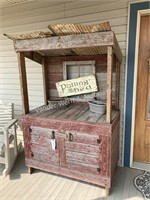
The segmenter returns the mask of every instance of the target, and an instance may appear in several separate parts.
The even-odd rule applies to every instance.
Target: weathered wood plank
[[[65,146],[67,148],[64,148],[68,151],[71,151],[84,153],[90,155],[99,155],[100,151],[99,150],[99,146],[91,145],[90,146],[88,142],[88,144],[80,143],[70,142],[66,141]]]
[[[51,155],[53,156],[50,155],[40,154],[36,152],[34,155],[33,160],[37,160],[39,162],[43,162],[50,163],[54,164],[58,166],[60,161],[59,162],[59,157],[55,156],[57,155]]]
[[[70,110],[70,107],[63,108],[59,107],[61,108],[56,111],[56,112],[51,115],[49,115],[49,118],[61,118],[62,115],[69,110]]]
[[[115,34],[114,35],[114,44],[113,45],[114,51],[119,62],[120,64],[122,60],[122,53],[117,41]]]
[[[65,49],[77,48],[81,48],[95,46],[95,47],[102,46],[113,46],[113,44],[114,36],[113,31],[106,31],[108,32],[89,33],[85,34],[73,35],[63,36],[49,37],[45,38],[41,38],[26,40],[16,40],[14,43],[14,47],[16,52],[29,51],[50,50]]]
[[[112,47],[108,47],[107,60],[107,99],[106,114],[106,121],[107,123],[111,123],[112,117],[112,77],[113,61],[113,51]]]
[[[95,124],[98,120],[99,122],[99,120],[102,116],[101,115],[97,113],[92,113],[92,111],[86,120],[87,121],[91,122],[95,122]]]
[[[91,113],[91,111],[89,109],[85,112],[81,114],[83,115],[81,115],[77,118],[75,119],[78,121],[86,121],[86,120],[89,116]]]
[[[74,172],[74,170],[81,172],[92,174],[94,173],[95,174],[99,175],[100,173],[101,172],[97,170],[100,168],[92,165],[82,163],[78,163],[71,161],[73,162],[67,161],[66,166],[67,168],[71,168]]]
[[[72,104],[72,108],[66,111],[63,115],[59,116],[59,118],[66,119],[70,119],[71,116],[75,116],[73,115],[77,113],[81,110],[81,106],[73,106]]]
[[[65,167],[66,165],[66,155],[65,150],[66,152],[65,145],[65,139],[60,137],[59,137],[57,141],[58,142],[59,154],[60,162],[60,166]]]
[[[45,105],[49,104],[48,103],[47,101],[49,100],[49,93],[48,78],[48,71],[46,61],[44,57],[42,57],[42,70],[43,80],[43,84],[44,98]]]
[[[80,108],[80,112],[79,112],[70,118],[71,119],[75,120],[84,114],[89,108],[86,107],[81,110]]]
[[[70,161],[70,162],[72,161],[78,163],[88,164],[93,165],[99,167],[99,155],[95,156],[81,153],[74,152],[68,151],[66,151],[66,161]]]
[[[25,114],[29,113],[29,106],[28,93],[27,82],[26,71],[25,60],[24,53],[20,52],[18,54],[18,61],[19,73],[21,89],[22,102],[23,110],[23,114]]]
[[[116,110],[119,110],[119,101],[120,87],[120,64],[117,60],[116,62],[116,103],[115,107],[116,105]]]
[[[97,185],[110,187],[110,178],[101,176],[97,176],[97,174],[93,175],[89,174],[90,173],[85,173],[77,171],[74,171],[70,168],[64,168],[57,166],[51,165],[53,164],[48,164],[43,162],[39,162],[35,160],[32,160],[27,158],[26,161],[27,166],[32,166],[33,168],[37,168],[38,165],[38,169],[44,169],[46,171],[53,172],[51,173],[61,174],[61,175],[73,178],[87,182],[92,183]]]
[[[36,52],[31,51],[33,52],[29,51],[31,52],[24,52],[24,56],[29,59],[40,64],[42,64],[42,55]]]
[[[66,131],[66,133],[72,132],[71,133],[73,136],[73,142],[76,143],[85,144],[97,146],[100,145],[97,143],[97,139],[98,141],[99,137],[94,135],[89,135],[89,134],[76,131]]]

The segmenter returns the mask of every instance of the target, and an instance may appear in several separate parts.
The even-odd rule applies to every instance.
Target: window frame
[[[96,75],[96,73],[95,60],[92,60],[88,61],[67,61],[63,62],[63,80],[70,80],[68,79],[67,78],[67,66],[74,65],[79,65],[77,66],[84,64],[84,65],[88,64],[86,65],[91,65],[92,69],[92,73],[90,74]]]

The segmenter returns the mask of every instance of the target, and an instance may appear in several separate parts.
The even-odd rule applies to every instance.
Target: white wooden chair
[[[13,104],[6,104],[0,103],[0,163],[4,164],[5,166],[4,170],[3,171],[3,175],[5,176],[9,174],[14,164],[18,154],[17,144],[16,125],[17,119],[13,119],[14,113],[14,108]]]

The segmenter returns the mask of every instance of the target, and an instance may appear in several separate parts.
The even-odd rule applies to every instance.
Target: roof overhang
[[[80,49],[89,48],[97,48],[100,50],[105,47],[112,46],[115,53],[119,61],[120,62],[121,62],[122,56],[121,51],[116,39],[115,35],[113,31],[108,31],[106,32],[102,32],[90,33],[74,35],[59,36],[42,38],[31,39],[17,40],[14,41],[14,47],[16,52],[20,52],[35,51],[43,53],[43,56],[45,51],[68,50],[70,50],[75,51]]]

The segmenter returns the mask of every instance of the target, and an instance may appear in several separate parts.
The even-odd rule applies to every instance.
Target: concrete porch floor
[[[96,186],[74,180],[54,175],[50,173],[44,172],[39,170],[35,170],[31,176],[28,172],[24,162],[24,156],[23,151],[19,156],[14,167],[9,176],[5,177],[1,175],[2,173],[3,165],[0,165],[0,200],[143,200],[142,194],[136,189],[133,183],[134,178],[138,175],[144,173],[140,170],[130,169],[128,168],[118,167],[114,176],[110,195],[106,198],[104,195],[104,189]]]

